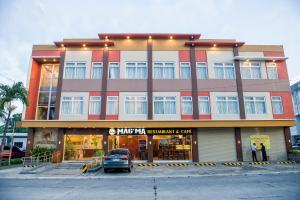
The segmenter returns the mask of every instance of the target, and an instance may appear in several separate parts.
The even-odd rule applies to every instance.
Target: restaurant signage
[[[184,129],[178,128],[119,128],[113,129],[112,127],[109,131],[109,134],[112,135],[153,135],[177,135],[192,134],[192,129],[187,128],[189,129],[182,128]]]

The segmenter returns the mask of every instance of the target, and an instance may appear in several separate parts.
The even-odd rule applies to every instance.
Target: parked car
[[[127,172],[131,172],[132,164],[132,156],[128,149],[123,149],[119,148],[121,149],[115,149],[109,152],[108,153],[104,158],[103,164],[104,170],[105,173],[109,171],[111,169],[125,169],[129,171]]]
[[[14,146],[13,145],[12,153],[12,157],[11,155],[12,160],[14,158],[21,158],[25,156],[25,152],[19,149],[18,147]],[[2,156],[2,160],[8,160],[9,158],[10,150],[10,146],[4,146],[4,150],[5,151],[1,152],[0,153]]]

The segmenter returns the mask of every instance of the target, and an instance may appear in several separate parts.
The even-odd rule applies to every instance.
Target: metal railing
[[[23,169],[28,168],[35,168],[42,165],[53,162],[52,161],[53,157],[51,152],[46,152],[48,153],[45,153],[34,155],[28,157],[24,157],[22,158],[23,162]]]

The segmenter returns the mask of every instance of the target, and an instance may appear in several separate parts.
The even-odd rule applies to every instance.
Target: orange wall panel
[[[39,84],[40,80],[41,72],[41,65],[36,62],[37,61],[32,60],[31,73],[29,82],[28,97],[28,105],[26,108],[25,119],[27,120],[31,120],[35,119],[37,103],[38,99]]]
[[[288,75],[286,63],[285,61],[276,61],[278,75],[278,79],[283,80],[288,80]],[[267,57],[285,57],[284,52],[276,52],[268,51],[264,51],[264,56]],[[267,61],[266,63],[268,63]]]
[[[109,51],[109,62],[120,62],[120,51],[118,50],[111,50],[113,51]]]
[[[204,50],[196,50],[195,53],[195,58],[196,62],[207,62],[207,58],[206,51]]]
[[[294,112],[292,99],[291,94],[290,92],[272,92],[270,93],[271,97],[274,96],[281,96],[282,100],[283,108],[283,114],[273,114],[273,118],[276,119],[294,119]]]
[[[103,62],[103,51],[101,50],[94,50],[96,51],[92,51],[92,62]]]
[[[190,51],[188,50],[180,50],[179,53],[179,62],[190,62]]]

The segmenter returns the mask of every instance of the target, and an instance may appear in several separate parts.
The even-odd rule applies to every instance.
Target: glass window
[[[283,114],[283,109],[282,100],[281,96],[274,96],[272,97],[272,101],[273,113],[276,114]]]
[[[84,101],[83,97],[63,97],[62,102],[62,106],[61,113],[64,114],[83,114],[83,105]]]
[[[117,62],[113,62],[109,63],[109,79],[119,79],[120,77],[120,72],[119,63]]]
[[[154,97],[154,113],[157,114],[176,114],[176,97]]]
[[[70,62],[66,63],[66,64],[64,76],[65,79],[85,79],[86,77],[86,63],[84,62]]]
[[[183,62],[181,63],[180,64],[180,75],[181,79],[191,79],[191,67],[189,62]]]
[[[129,62],[127,63],[126,64],[126,78],[129,79],[147,79],[147,66],[146,62]]]
[[[278,79],[277,67],[276,63],[267,63],[267,68],[268,78],[271,79]]]
[[[147,97],[145,96],[126,96],[125,99],[125,113],[128,114],[147,114]]]
[[[261,79],[261,67],[259,62],[243,62],[241,66],[241,77],[244,79]]]
[[[101,96],[91,96],[90,98],[90,102],[89,113],[92,114],[97,114],[99,115],[101,111]]]
[[[217,104],[218,113],[221,114],[238,114],[239,112],[238,105],[238,101],[237,97],[231,96],[233,97],[223,97],[221,96],[216,98]]]
[[[92,65],[92,79],[102,79],[103,67],[103,63],[97,63],[99,62],[95,63],[95,61]]]
[[[192,97],[190,96],[183,96],[182,98],[181,96],[182,103],[181,101],[182,105],[182,114],[192,114],[193,111],[192,106]]]
[[[207,67],[206,63],[197,63],[197,79],[206,79],[208,78],[207,73]]]
[[[247,114],[265,114],[266,112],[266,110],[265,97],[256,97],[246,96],[248,97],[244,97],[245,105],[245,109]]]
[[[107,114],[112,114],[110,115],[118,114],[118,96],[108,96],[107,99]]]
[[[210,113],[209,97],[207,96],[199,96],[198,98],[198,102],[199,114],[210,114]]]
[[[156,79],[174,79],[175,77],[175,64],[170,62],[155,62],[154,65],[154,73],[153,78]]]
[[[235,72],[233,63],[214,63],[215,77],[217,79],[235,79]]]

